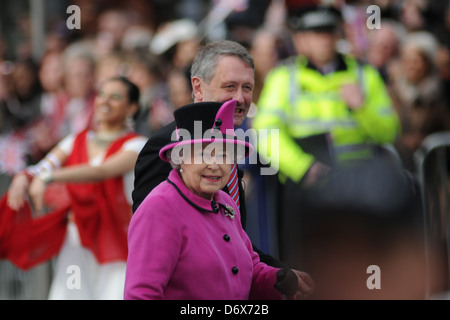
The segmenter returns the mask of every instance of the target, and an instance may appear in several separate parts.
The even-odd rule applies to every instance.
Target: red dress
[[[82,245],[92,251],[99,263],[118,261],[126,261],[127,255],[127,233],[132,211],[123,190],[123,177],[119,176],[101,181],[89,183],[73,183],[67,184],[67,189],[71,202],[66,206],[38,218],[33,218],[31,208],[28,203],[19,211],[14,211],[7,206],[7,193],[0,200],[0,258],[9,260],[18,267],[25,270],[47,261],[58,254],[64,241],[67,228],[69,211],[74,214],[74,221],[78,228]],[[87,129],[76,136],[73,149],[64,166],[83,164],[89,161],[87,150]],[[105,159],[119,151],[125,142],[137,136],[136,132],[131,132],[115,140],[107,150]]]

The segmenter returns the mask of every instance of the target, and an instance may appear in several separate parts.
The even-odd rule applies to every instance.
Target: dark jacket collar
[[[332,70],[328,72],[327,73],[327,74],[331,72],[342,71],[346,71],[348,68],[344,58],[342,54],[337,54],[335,57],[334,61],[331,62],[332,66],[330,69]],[[317,71],[323,75],[324,75],[323,71],[321,70],[316,66],[309,60],[307,60],[307,62],[306,67]]]
[[[198,209],[209,212],[214,212],[212,205],[214,204],[213,201],[203,198],[193,193],[184,183],[179,172],[175,169],[171,169],[173,170],[169,173],[168,182],[174,186],[179,194],[189,203]],[[217,196],[217,193],[213,198],[214,201]]]

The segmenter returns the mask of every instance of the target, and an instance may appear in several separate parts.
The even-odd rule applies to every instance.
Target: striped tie
[[[239,208],[240,204],[239,193],[238,176],[237,165],[233,165],[230,174],[230,178],[227,185],[229,192],[230,195],[236,203]]]

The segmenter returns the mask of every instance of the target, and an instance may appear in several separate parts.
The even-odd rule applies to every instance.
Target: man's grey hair
[[[236,56],[249,66],[254,70],[254,60],[253,58],[244,46],[234,41],[226,40],[222,40],[220,41],[210,42],[202,46],[197,53],[194,59],[191,69],[191,77],[198,77],[208,84],[209,84],[214,76],[215,69],[220,57],[227,56]]]

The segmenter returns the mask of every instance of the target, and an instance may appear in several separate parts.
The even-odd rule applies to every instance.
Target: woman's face
[[[84,98],[94,90],[95,84],[94,74],[94,70],[90,61],[84,58],[80,57],[81,58],[75,58],[69,62],[65,70],[64,78],[65,88],[71,97],[76,98]]]
[[[194,193],[208,200],[212,200],[215,193],[225,187],[228,182],[232,165],[234,161],[233,155],[233,151],[228,150],[221,144],[205,144],[201,145],[195,145],[191,150],[191,156],[184,160],[181,164],[181,176],[186,186]]]
[[[338,38],[336,34],[331,32],[309,31],[304,31],[295,33],[294,38],[294,42],[296,49],[316,64],[321,65],[325,65],[331,62],[334,58],[336,54],[336,43]]]
[[[411,48],[412,49],[404,50],[402,52],[402,59],[403,67],[405,74],[405,76],[408,82],[414,84],[419,83],[427,74],[428,69],[428,65],[426,60],[420,50]]]
[[[41,68],[39,72],[39,78],[43,87],[45,91],[49,92],[53,92],[57,91],[62,88],[63,84],[63,79],[64,75],[63,70],[63,65],[61,56],[57,53],[53,53],[46,56],[42,61]]]
[[[112,127],[117,126],[123,126],[127,117],[131,116],[134,112],[136,108],[135,104],[130,104],[129,102],[127,88],[124,84],[119,81],[113,81],[108,81],[103,84],[98,93],[95,100],[95,120],[99,123],[107,125]]]

